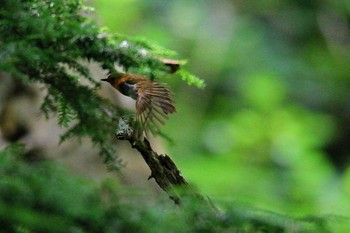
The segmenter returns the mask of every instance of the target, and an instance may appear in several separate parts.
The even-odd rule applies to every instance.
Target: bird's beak
[[[108,81],[108,79],[101,79],[101,81],[109,82]]]

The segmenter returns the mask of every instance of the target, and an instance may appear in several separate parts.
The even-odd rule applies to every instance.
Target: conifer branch
[[[108,167],[112,169],[118,169],[120,164],[115,156],[115,148],[109,143],[108,136],[105,131],[111,128],[124,110],[99,96],[96,92],[101,84],[92,77],[87,62],[97,63],[106,73],[114,73],[116,65],[126,71],[134,70],[137,74],[142,74],[153,79],[177,72],[189,83],[195,83],[196,78],[188,75],[182,66],[183,62],[171,58],[171,52],[144,39],[129,38],[98,27],[93,20],[86,16],[90,10],[79,0],[63,0],[58,3],[42,1],[5,0],[1,2],[0,19],[0,71],[7,73],[20,82],[27,84],[40,83],[46,93],[41,108],[46,118],[58,115],[58,124],[69,130],[61,136],[61,141],[74,137],[88,137],[99,150],[99,154],[103,157]]]

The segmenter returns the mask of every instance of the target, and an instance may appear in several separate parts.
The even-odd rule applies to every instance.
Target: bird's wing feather
[[[136,118],[141,128],[147,131],[151,131],[152,133],[156,133],[159,129],[159,124],[165,124],[165,120],[169,117],[167,115],[176,111],[174,105],[173,101],[171,97],[171,93],[165,85],[155,82],[151,82],[139,82],[137,85],[136,113]]]

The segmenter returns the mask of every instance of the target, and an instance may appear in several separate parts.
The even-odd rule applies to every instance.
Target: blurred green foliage
[[[350,207],[350,158],[350,126],[350,29],[350,1],[295,1],[291,0],[277,1],[240,0],[212,1],[137,1],[119,1],[95,0],[90,2],[96,9],[96,16],[100,23],[114,30],[136,35],[141,34],[187,56],[189,60],[188,68],[206,80],[207,86],[204,91],[192,90],[184,87],[175,80],[169,80],[175,90],[178,112],[169,122],[167,129],[176,144],[168,148],[186,177],[215,200],[232,200],[241,201],[271,210],[298,215],[328,213],[349,215]]]
[[[148,233],[176,232],[180,233],[189,232],[297,232],[324,232],[349,229],[344,223],[342,219],[322,218],[294,219],[239,205],[232,205],[225,207],[225,211],[216,215],[196,200],[190,199],[184,202],[183,208],[174,208],[173,203],[161,198],[160,201],[144,203],[144,197],[133,194],[109,178],[99,185],[90,180],[77,177],[70,173],[59,164],[48,160],[29,160],[25,155],[24,145],[16,144],[4,149],[0,154],[0,216],[1,232],[31,233],[70,232],[74,233],[93,232],[127,232]]]

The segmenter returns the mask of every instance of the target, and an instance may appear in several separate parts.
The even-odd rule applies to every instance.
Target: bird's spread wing
[[[136,118],[142,130],[149,131],[156,134],[159,130],[159,124],[165,124],[166,119],[168,118],[168,114],[172,113],[176,111],[174,105],[169,89],[165,85],[155,82],[148,82],[143,83],[143,82],[138,83],[137,86],[136,112]]]

